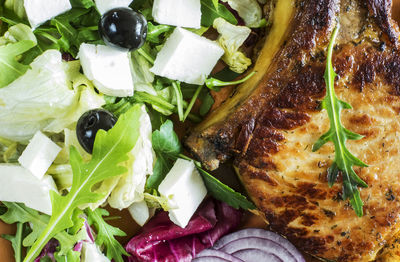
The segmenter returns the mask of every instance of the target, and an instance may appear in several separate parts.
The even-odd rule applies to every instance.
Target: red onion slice
[[[230,242],[234,241],[238,239],[249,237],[254,237],[266,239],[270,240],[278,244],[288,251],[296,260],[298,262],[305,262],[305,260],[300,252],[296,248],[295,246],[286,239],[279,235],[273,232],[261,229],[256,228],[244,229],[231,234],[225,236],[216,242],[213,248],[218,250]]]
[[[196,257],[196,258],[191,261],[193,262],[230,262],[230,260],[228,260],[218,257],[209,256],[206,256],[202,257]]]
[[[225,245],[219,249],[225,253],[232,254],[240,250],[249,249],[257,249],[274,254],[281,259],[286,262],[297,262],[294,256],[290,253],[283,247],[277,243],[271,240],[263,238],[253,237],[245,237],[230,242]]]
[[[206,249],[197,254],[196,258],[203,257],[218,257],[233,262],[243,262],[242,260],[224,252],[218,250],[210,249]]]
[[[262,251],[258,249],[243,249],[232,254],[233,256],[240,259],[245,262],[253,262],[257,261],[260,262],[264,261],[273,262],[285,262],[274,254]]]

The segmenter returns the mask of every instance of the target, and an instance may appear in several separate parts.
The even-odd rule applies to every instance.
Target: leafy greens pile
[[[52,215],[48,216],[19,203],[3,202],[0,206],[0,219],[9,224],[17,223],[17,232],[15,236],[3,236],[11,241],[15,252],[16,261],[46,261],[49,257],[57,261],[80,261],[80,245],[88,238],[85,226],[85,220],[97,231],[96,244],[104,250],[107,257],[119,262],[128,254],[115,237],[124,236],[124,232],[106,223],[107,211],[100,208],[92,210],[88,206],[100,202],[110,194],[102,186],[127,172],[127,168],[122,164],[130,158],[130,153],[140,137],[140,118],[143,104],[147,105],[147,111],[151,117],[153,132],[151,140],[156,159],[152,174],[146,181],[144,198],[166,208],[157,188],[178,158],[191,159],[184,155],[182,147],[169,116],[175,113],[182,122],[188,119],[197,123],[208,113],[214,102],[209,90],[219,91],[221,87],[244,82],[254,75],[253,73],[238,81],[233,81],[239,74],[227,68],[207,80],[204,86],[191,85],[153,75],[150,70],[157,54],[175,27],[155,23],[151,15],[152,1],[134,0],[130,7],[141,12],[148,19],[148,30],[147,41],[141,49],[131,52],[132,72],[135,88],[133,97],[122,98],[99,95],[93,85],[80,71],[80,64],[75,60],[81,43],[104,44],[98,33],[98,23],[100,16],[92,0],[70,0],[73,9],[52,19],[34,30],[30,28],[22,0],[0,0],[0,90],[11,97],[25,98],[18,101],[19,106],[14,107],[13,101],[5,101],[11,110],[20,109],[21,117],[26,110],[24,101],[30,101],[32,97],[41,99],[36,108],[40,110],[40,125],[34,124],[39,121],[28,114],[23,118],[18,117],[15,130],[21,129],[30,131],[19,136],[13,131],[5,138],[0,137],[0,163],[16,163],[29,137],[38,130],[49,132],[55,142],[65,141],[65,147],[55,163],[48,171],[54,178],[61,192],[51,191]],[[74,131],[74,124],[83,112],[101,106],[118,117],[116,125],[107,132],[102,130],[97,133],[92,156],[85,154],[76,144],[71,135]],[[226,203],[235,208],[252,209],[256,207],[243,196],[236,192],[202,169],[201,164],[195,162],[209,192],[213,197]],[[224,5],[215,0],[201,0],[202,28],[191,31],[202,36],[213,24],[216,18],[224,19],[233,26],[238,24],[238,18]],[[229,33],[223,40],[231,56],[246,58],[239,50],[238,42],[230,41]],[[24,92],[22,87],[31,85],[39,73],[47,72],[48,81],[42,81],[41,85]],[[262,26],[262,20],[258,13],[254,16],[241,6],[241,13],[252,21],[254,27]],[[239,60],[226,57],[230,68],[240,67],[241,73],[252,63],[248,58],[245,65],[234,65]],[[63,108],[54,109],[62,95],[70,97]],[[62,73],[61,85],[54,89],[55,83],[51,81],[52,76]],[[0,123],[6,130],[12,118],[0,115]],[[200,102],[198,113],[191,112],[196,102]],[[56,51],[63,54],[62,62]],[[46,63],[52,60],[56,66]],[[242,43],[247,35],[242,35]],[[26,257],[23,251],[27,247]]]

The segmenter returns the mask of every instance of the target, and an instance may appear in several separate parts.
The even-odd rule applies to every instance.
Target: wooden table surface
[[[119,226],[122,230],[126,232],[128,236],[124,238],[120,238],[121,242],[126,243],[129,239],[132,236],[139,230],[139,226],[134,223],[126,211],[122,212],[112,211],[113,215],[121,216],[121,220],[117,220],[111,223],[115,224],[113,225]],[[14,261],[13,253],[10,242],[1,238],[0,239],[0,262],[10,262]],[[247,215],[243,227],[265,227],[265,223],[258,217],[251,215]],[[0,221],[0,234],[14,234],[15,230],[14,226],[7,225]],[[393,17],[400,23],[400,0],[393,0]],[[306,259],[309,261],[312,261],[311,257]]]

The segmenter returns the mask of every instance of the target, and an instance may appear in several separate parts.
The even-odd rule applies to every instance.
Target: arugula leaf
[[[37,256],[48,241],[58,233],[73,226],[72,216],[74,211],[80,206],[85,204],[94,203],[104,198],[104,195],[95,193],[92,190],[93,186],[109,178],[121,175],[126,172],[126,168],[119,164],[129,159],[128,154],[134,147],[139,136],[139,119],[141,115],[141,110],[140,105],[135,105],[126,113],[121,115],[114,127],[108,131],[99,130],[95,139],[92,158],[89,162],[84,163],[76,148],[71,146],[70,153],[70,161],[73,172],[73,183],[70,191],[65,197],[51,191],[52,209],[52,215],[46,227],[28,252],[24,261],[31,261]]]
[[[23,223],[17,223],[16,235],[2,235],[2,239],[3,238],[10,241],[12,245],[12,247],[14,251],[15,262],[21,262],[22,260],[22,245],[23,235],[25,224]]]
[[[93,1],[94,0],[70,0],[72,7],[76,7],[85,8],[87,9],[96,5],[95,4]]]
[[[162,25],[164,24],[158,25],[154,25],[153,23],[149,22],[148,23],[148,29],[147,36],[146,40],[150,42],[155,44],[159,44],[161,42],[160,38],[162,34],[169,32],[171,32],[174,28],[174,27],[167,25]]]
[[[5,46],[0,46],[0,88],[5,86],[12,82],[27,71],[29,67],[28,65],[23,65],[17,61],[16,57],[24,53],[35,46],[37,44],[33,41],[29,40],[23,40],[16,43],[4,45]]]
[[[245,82],[250,79],[250,78],[256,74],[256,71],[253,71],[253,72],[249,74],[245,77],[236,81],[225,82],[217,79],[215,78],[208,78],[205,83],[206,86],[210,89],[215,91],[219,91],[221,89],[218,87],[222,87],[232,85],[237,85]]]
[[[98,208],[93,211],[89,209],[85,210],[88,216],[88,221],[90,225],[94,225],[97,231],[97,236],[95,242],[98,246],[104,246],[106,250],[106,255],[110,260],[112,259],[117,262],[124,262],[122,255],[129,256],[129,255],[119,242],[115,238],[115,236],[126,236],[125,232],[124,232],[118,228],[112,226],[106,223],[103,217],[105,216],[109,216],[109,212],[104,209]]]
[[[236,25],[238,22],[234,15],[223,5],[219,3],[217,7],[216,2],[215,0],[201,0],[201,6],[202,18],[201,22],[202,26],[208,27],[212,26],[215,19],[219,17],[223,18],[230,23]]]
[[[359,217],[363,216],[363,203],[358,190],[358,186],[363,187],[369,187],[362,179],[360,179],[353,169],[354,165],[362,167],[367,167],[368,165],[363,162],[352,154],[346,147],[346,140],[358,140],[364,137],[361,135],[351,132],[342,125],[340,116],[343,109],[352,109],[351,105],[338,99],[335,93],[334,86],[335,79],[337,75],[334,71],[332,63],[332,56],[334,44],[339,30],[339,24],[334,30],[328,49],[326,68],[324,77],[327,88],[326,95],[322,103],[322,108],[327,110],[330,122],[330,128],[328,132],[321,136],[317,142],[313,146],[312,151],[314,152],[321,148],[323,145],[330,141],[334,143],[335,149],[335,158],[331,166],[328,170],[328,183],[331,188],[336,180],[340,172],[343,178],[343,200],[349,199],[351,205]]]
[[[246,197],[239,193],[235,191],[201,168],[201,167],[197,166],[198,169],[203,178],[203,180],[209,193],[215,198],[226,203],[231,206],[237,209],[240,208],[247,210],[256,209],[255,205],[252,202],[248,201]]]
[[[24,238],[22,243],[24,247],[28,247],[33,245],[33,244],[41,233],[46,227],[50,219],[49,215],[41,214],[35,210],[29,208],[22,204],[11,202],[1,202],[8,208],[6,213],[0,216],[1,220],[8,224],[19,223],[30,223],[32,231]],[[54,238],[58,240],[60,244],[61,249],[59,250],[61,255],[68,253],[69,250],[73,249],[74,245],[84,237],[80,234],[74,235],[70,235],[65,231],[61,231],[54,235]]]
[[[179,139],[177,135],[174,131],[172,121],[168,120],[163,124],[161,125],[160,130],[153,131],[152,140],[153,148],[156,154],[157,159],[153,170],[153,174],[147,179],[146,186],[147,189],[156,189],[165,177],[182,151],[182,147],[180,143]]]

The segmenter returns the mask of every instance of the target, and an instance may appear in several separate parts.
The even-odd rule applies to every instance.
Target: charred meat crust
[[[367,3],[370,15],[374,18],[376,23],[394,46],[399,49],[399,28],[396,22],[392,18],[391,12],[392,8],[392,0],[367,0]]]
[[[372,166],[362,169],[355,169],[356,173],[369,184],[369,188],[361,190],[361,196],[364,201],[364,217],[358,219],[348,203],[341,200],[340,182],[330,189],[326,182],[326,170],[333,155],[333,147],[326,146],[317,154],[311,152],[310,148],[329,124],[324,113],[319,111],[319,102],[325,94],[323,75],[325,67],[325,50],[331,32],[336,23],[335,19],[342,6],[350,1],[318,0],[294,0],[296,13],[287,29],[287,37],[262,79],[247,98],[236,105],[235,110],[226,115],[225,119],[204,129],[192,132],[185,144],[209,169],[216,169],[220,162],[232,157],[240,178],[252,199],[269,222],[272,229],[284,235],[302,250],[322,258],[339,261],[370,261],[393,237],[399,231],[400,205],[400,151],[400,141],[395,137],[400,128],[400,55],[397,45],[399,31],[390,18],[390,1],[359,0],[359,6],[367,10],[359,14],[370,14],[360,20],[376,34],[365,33],[347,42],[340,42],[334,53],[334,64],[338,77],[336,89],[339,97],[353,105],[354,110],[344,112],[343,119],[345,126],[366,136],[362,141],[349,143],[351,150]],[[361,27],[351,31],[364,31]]]

